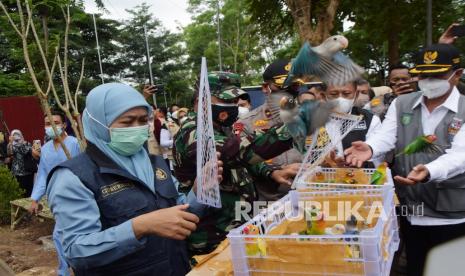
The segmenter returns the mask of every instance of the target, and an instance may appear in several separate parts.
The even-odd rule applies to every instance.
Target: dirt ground
[[[18,275],[30,275],[41,276],[56,275],[57,259],[54,249],[47,249],[38,238],[41,237],[51,235],[53,230],[53,222],[47,221],[40,222],[37,217],[29,217],[19,225],[15,231],[10,230],[10,225],[0,225],[0,258]]]

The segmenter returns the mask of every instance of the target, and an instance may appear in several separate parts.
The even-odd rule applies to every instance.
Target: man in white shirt
[[[374,135],[381,128],[381,122],[378,116],[375,115],[369,111],[355,105],[355,104],[360,96],[356,82],[349,82],[342,85],[329,85],[325,92],[326,100],[333,103],[336,107],[336,111],[340,113],[346,113],[354,115],[362,115],[363,117],[357,126],[350,132],[347,135],[336,148],[336,157],[334,161],[337,163],[344,162],[344,150],[350,147],[353,141],[364,141]],[[383,154],[380,158],[378,157],[362,165],[365,167],[373,167],[378,165],[383,158]],[[335,134],[331,133],[331,122],[328,122],[325,127],[329,137],[333,137],[335,135],[339,135],[339,133]]]
[[[465,119],[465,97],[459,94],[456,86],[463,72],[460,66],[460,53],[454,46],[445,44],[434,44],[421,51],[416,67],[409,72],[419,75],[420,92],[400,96],[394,100],[387,113],[380,132],[371,137],[364,142],[358,141],[345,151],[347,163],[359,166],[366,160],[394,149],[397,154],[392,168],[398,197],[403,211],[407,212],[401,215],[401,230],[407,253],[407,269],[409,275],[422,275],[426,255],[432,247],[461,236],[465,234],[465,128],[461,127]],[[442,148],[440,151],[424,150],[409,154],[401,154],[404,148],[414,140],[423,135],[435,135],[430,137],[436,145]]]

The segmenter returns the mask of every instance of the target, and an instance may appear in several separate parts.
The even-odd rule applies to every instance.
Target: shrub
[[[24,193],[24,190],[20,188],[19,184],[8,168],[4,166],[0,166],[0,224],[6,223],[10,223],[10,201],[21,198]]]

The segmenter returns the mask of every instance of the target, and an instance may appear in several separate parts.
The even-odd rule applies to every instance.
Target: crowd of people
[[[359,79],[338,85],[315,82],[308,84],[297,78],[287,82],[291,61],[282,59],[271,63],[263,73],[262,91],[266,102],[252,109],[250,94],[241,89],[240,76],[230,72],[210,72],[208,76],[215,144],[218,155],[218,178],[220,183],[221,209],[203,205],[196,201],[197,121],[199,94],[197,82],[191,108],[172,105],[169,109],[150,105],[146,102],[156,91],[156,86],[146,86],[141,93],[128,85],[113,82],[97,86],[88,94],[82,118],[87,147],[82,153],[77,139],[67,134],[65,118],[60,112],[51,112],[58,131],[53,130],[49,118],[45,116],[45,131],[50,140],[40,148],[24,140],[21,131],[13,129],[8,141],[7,150],[12,172],[33,202],[30,211],[37,213],[40,199],[46,194],[56,221],[53,237],[60,261],[59,275],[69,275],[69,265],[76,275],[185,275],[190,269],[189,259],[196,255],[210,253],[225,239],[228,232],[245,222],[236,216],[238,203],[260,200],[277,200],[289,192],[292,181],[300,168],[304,153],[296,148],[294,139],[282,118],[282,96],[295,98],[301,107],[310,101],[318,108],[329,102],[335,112],[362,116],[362,120],[335,148],[325,160],[323,166],[374,168],[386,161],[393,172],[399,204],[412,210],[420,205],[424,206],[424,214],[412,214],[400,217],[402,238],[406,249],[408,275],[422,275],[427,253],[434,246],[465,235],[465,207],[463,179],[465,170],[465,129],[461,127],[465,118],[465,91],[459,91],[463,70],[460,65],[460,53],[452,44],[446,31],[440,42],[422,49],[413,68],[398,64],[390,68],[386,87],[371,87],[367,80]],[[420,152],[410,155],[397,154],[416,138],[431,135],[444,150],[440,152]],[[333,135],[326,126],[328,120],[322,120],[320,124],[304,126],[318,132],[317,139],[328,139]],[[62,140],[72,158],[68,159],[59,141]],[[315,112],[311,116],[324,116]],[[312,143],[310,136],[305,143]],[[37,176],[32,187],[35,172]]]

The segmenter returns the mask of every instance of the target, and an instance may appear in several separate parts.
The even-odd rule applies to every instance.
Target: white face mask
[[[354,99],[348,99],[341,97],[336,98],[338,99],[333,99],[328,101],[336,105],[335,110],[336,112],[343,113],[350,113],[352,109],[354,103]]]
[[[420,89],[423,93],[423,95],[429,99],[434,99],[442,96],[446,94],[450,88],[451,84],[450,86],[449,80],[455,75],[453,73],[447,80],[443,79],[429,78],[419,80],[418,83]]]
[[[249,108],[244,107],[240,106],[238,108],[238,115],[241,119],[243,117],[250,111]]]
[[[187,115],[186,117],[183,117],[179,120],[180,124],[184,123],[187,119]]]

